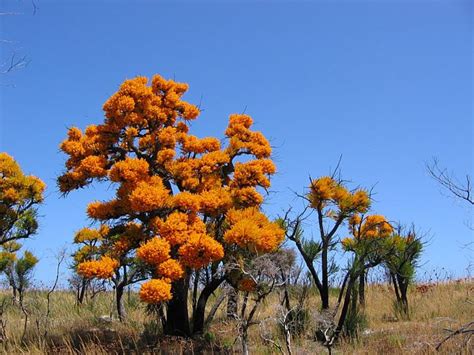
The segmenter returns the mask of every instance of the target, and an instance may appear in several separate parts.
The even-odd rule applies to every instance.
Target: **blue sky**
[[[405,223],[414,223],[433,237],[425,251],[422,271],[444,268],[455,275],[463,275],[472,255],[460,245],[473,240],[473,233],[464,224],[473,214],[465,206],[441,193],[439,187],[427,175],[424,165],[435,155],[444,166],[461,176],[473,173],[472,38],[473,12],[471,1],[419,1],[195,2],[39,1],[34,17],[30,1],[1,1],[2,9],[25,13],[17,16],[2,16],[2,38],[15,42],[2,46],[2,59],[8,58],[12,49],[32,60],[25,69],[2,76],[0,111],[0,149],[14,156],[26,172],[38,175],[48,184],[46,203],[41,208],[40,233],[25,245],[42,258],[35,277],[48,283],[53,277],[52,255],[59,247],[71,242],[74,231],[90,223],[84,214],[87,201],[103,198],[112,193],[99,186],[72,193],[66,198],[59,198],[54,180],[63,170],[65,156],[57,149],[69,125],[84,126],[102,121],[101,106],[124,79],[140,75],[151,76],[156,73],[190,83],[187,101],[201,104],[203,112],[191,129],[198,136],[223,136],[229,114],[244,111],[253,116],[256,124],[271,140],[278,169],[265,209],[274,216],[295,202],[292,190],[303,192],[310,175],[314,177],[328,173],[342,153],[342,176],[359,186],[376,187],[374,211]]]

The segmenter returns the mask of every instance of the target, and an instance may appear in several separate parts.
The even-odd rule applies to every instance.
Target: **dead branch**
[[[452,333],[446,337],[439,343],[438,344],[435,349],[438,351],[445,342],[454,337],[463,334],[468,334],[468,336],[469,340],[471,336],[474,335],[474,321],[464,325],[456,330],[445,329],[450,332]]]
[[[435,157],[430,164],[426,164],[426,168],[430,176],[453,195],[458,198],[467,202],[471,205],[474,205],[473,189],[470,176],[466,174],[465,178],[465,182],[461,182],[444,168],[440,167],[437,159]]]

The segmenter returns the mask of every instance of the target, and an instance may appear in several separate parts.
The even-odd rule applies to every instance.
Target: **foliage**
[[[0,255],[0,272],[3,272],[6,276],[9,283],[12,288],[15,302],[18,294],[20,304],[22,303],[24,291],[30,286],[32,272],[39,260],[29,251],[25,250],[22,256],[17,255],[21,247],[21,245],[15,242],[8,242],[2,246],[3,250]]]
[[[423,248],[423,243],[421,238],[417,237],[413,229],[404,235],[400,229],[390,236],[390,242],[392,246],[392,252],[385,258],[385,265],[390,272],[405,279],[410,283],[414,280],[415,273]]]
[[[308,197],[312,208],[320,211],[324,211],[323,215],[330,217],[337,221],[350,216],[355,213],[365,213],[370,206],[370,199],[368,193],[362,189],[357,189],[354,191],[349,191],[342,181],[339,181],[333,177],[329,176],[325,176],[311,180],[310,189]]]
[[[43,202],[43,193],[45,189],[45,184],[37,177],[30,175],[24,175],[19,165],[11,156],[6,153],[0,152],[0,245],[16,240],[24,239],[36,233],[38,227],[37,218],[36,206]]]
[[[392,284],[393,284],[396,297],[396,301],[394,307],[395,313],[403,318],[409,318],[408,290],[410,285],[414,279],[415,273],[423,248],[422,238],[416,235],[414,227],[407,231],[402,226],[398,226],[397,230],[390,236],[389,242],[391,246],[391,252],[386,257],[384,262],[385,266],[389,273]]]
[[[349,220],[349,230],[353,236],[345,238],[341,242],[344,250],[352,252],[356,255],[361,263],[365,263],[367,261],[371,262],[371,267],[381,263],[390,253],[392,249],[392,241],[388,239],[393,231],[393,228],[383,215],[364,215],[354,214]]]

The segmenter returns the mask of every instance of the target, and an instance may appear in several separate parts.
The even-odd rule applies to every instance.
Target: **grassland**
[[[201,338],[193,341],[161,336],[159,323],[147,313],[144,305],[139,302],[136,293],[131,293],[125,297],[127,313],[127,320],[121,324],[113,315],[113,293],[101,293],[80,306],[76,305],[74,292],[56,291],[50,295],[50,311],[48,316],[47,292],[30,290],[25,296],[24,309],[12,304],[9,292],[4,290],[0,295],[5,300],[1,317],[5,333],[0,346],[0,352],[7,354],[25,353],[38,354],[48,353],[52,354],[83,353],[94,354],[119,353],[170,353],[174,354],[221,353],[240,354],[237,325],[237,321],[227,320],[225,316],[225,303],[218,311],[207,333]],[[411,315],[410,320],[401,320],[394,315],[393,302],[393,290],[386,285],[372,285],[368,287],[365,314],[367,322],[366,327],[355,340],[343,339],[332,349],[334,354],[434,354],[436,345],[450,333],[447,329],[456,329],[474,319],[474,279],[432,284],[425,288],[413,287],[410,293]],[[275,317],[280,303],[276,294],[266,299],[259,309],[257,319],[263,321],[250,329],[250,354],[279,353],[277,345],[284,346],[283,336]],[[314,321],[317,317],[319,306],[316,295],[310,294],[305,306],[309,313],[309,320],[305,331],[292,342],[293,354],[324,354],[328,351],[314,340]],[[444,343],[440,349],[440,353],[453,354],[472,354],[474,347],[466,335],[459,335]],[[262,338],[271,339],[270,343]]]

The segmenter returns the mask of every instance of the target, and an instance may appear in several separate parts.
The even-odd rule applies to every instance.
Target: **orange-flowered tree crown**
[[[67,139],[60,146],[68,156],[65,173],[58,178],[59,189],[64,193],[89,185],[94,181],[110,181],[116,188],[115,197],[108,201],[95,201],[89,204],[87,211],[89,218],[112,227],[134,224],[137,232],[125,234],[123,238],[105,236],[107,247],[99,260],[84,261],[84,266],[79,265],[78,270],[99,270],[88,274],[97,277],[104,277],[120,263],[113,251],[118,249],[128,253],[136,252],[136,257],[148,265],[152,279],[143,286],[142,298],[149,302],[158,302],[171,298],[167,285],[180,278],[190,269],[199,269],[224,258],[226,243],[258,252],[266,252],[276,249],[283,239],[283,231],[274,223],[269,221],[260,210],[263,197],[259,190],[270,187],[270,177],[276,170],[270,158],[272,148],[263,134],[252,130],[253,119],[247,115],[231,115],[225,133],[229,143],[223,148],[219,139],[212,137],[199,138],[189,133],[189,122],[197,118],[200,112],[198,107],[183,100],[189,85],[165,79],[156,74],[149,85],[146,78],[140,77],[125,81],[116,93],[111,96],[104,105],[105,119],[102,124],[88,126],[84,132],[74,127],[69,130]],[[257,227],[246,229],[236,221],[238,214]]]

